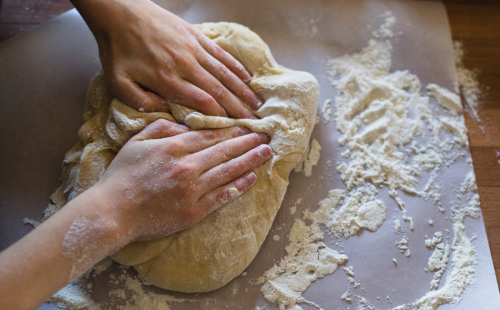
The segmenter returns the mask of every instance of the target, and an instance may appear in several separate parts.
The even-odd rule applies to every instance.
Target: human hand
[[[237,60],[194,27],[173,14],[163,9],[150,1],[138,0],[105,1],[73,0],[74,4],[80,12],[96,37],[99,48],[100,57],[109,88],[115,97],[134,108],[143,111],[169,111],[163,99],[178,103],[208,115],[219,116],[230,116],[236,118],[257,118],[244,106],[243,102],[253,109],[259,108],[262,103],[256,94],[245,84],[251,77],[247,71]]]
[[[114,217],[123,235],[131,236],[129,241],[140,240],[147,240],[165,236],[187,228],[197,223],[205,216],[244,193],[254,184],[256,177],[251,171],[271,157],[272,149],[266,144],[269,139],[265,134],[250,133],[248,129],[236,127],[225,129],[198,131],[188,131],[187,127],[164,120],[158,120],[147,127],[125,144],[113,161],[102,178],[94,187],[99,190],[101,196],[113,206]]]

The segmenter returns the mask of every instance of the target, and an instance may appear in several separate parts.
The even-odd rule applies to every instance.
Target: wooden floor
[[[500,1],[496,0],[488,1],[468,0],[450,0],[445,1],[452,30],[452,38],[463,42],[465,52],[464,63],[467,68],[476,68],[480,71],[479,80],[486,94],[482,100],[483,108],[478,112],[482,120],[483,132],[479,125],[466,114],[466,123],[468,128],[472,155],[482,205],[482,209],[490,246],[496,270],[497,278],[500,283]],[[0,0],[0,42],[38,25],[52,18],[73,8],[69,0]]]

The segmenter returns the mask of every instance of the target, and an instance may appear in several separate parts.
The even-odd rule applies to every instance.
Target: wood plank
[[[465,113],[465,123],[468,129],[469,133],[469,139],[471,147],[495,147],[500,148],[500,109],[482,109],[477,112],[482,122],[478,123],[468,114],[470,113]]]
[[[491,253],[493,258],[493,262],[496,270],[500,268],[500,238],[496,237],[500,235],[500,226],[496,226],[492,227],[487,227],[487,232],[488,236],[496,236],[493,238],[489,238],[489,241]],[[497,280],[498,278],[498,271],[497,273]]]
[[[478,186],[483,187],[500,187],[500,165],[498,161],[497,152],[500,152],[500,148],[480,147],[471,147],[471,153]]]
[[[498,187],[478,187],[478,191],[480,196],[481,206],[482,211],[485,224],[486,227],[491,227],[500,226],[500,210],[499,206],[500,198],[500,191]],[[494,239],[499,239],[495,236],[490,236]]]

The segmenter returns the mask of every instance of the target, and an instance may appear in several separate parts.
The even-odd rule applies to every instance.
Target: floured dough
[[[210,117],[173,103],[168,103],[173,114],[139,112],[112,98],[106,87],[103,75],[99,73],[91,82],[88,93],[84,117],[85,123],[79,131],[79,141],[66,155],[63,165],[63,185],[50,197],[54,203],[48,210],[47,217],[61,208],[64,204],[96,183],[124,143],[150,123],[161,118],[186,124],[193,129],[222,128],[238,125],[249,127],[252,131],[268,133],[271,137],[270,145],[274,152],[272,158],[254,171],[257,176],[256,184],[247,192],[230,203],[211,214],[193,227],[173,235],[152,241],[132,243],[113,255],[113,260],[126,265],[133,265],[143,277],[155,285],[170,290],[186,292],[207,292],[221,287],[241,273],[254,258],[268,233],[286,191],[289,172],[294,168],[306,148],[315,121],[319,90],[317,80],[308,73],[289,70],[277,64],[268,47],[259,36],[241,25],[230,23],[208,23],[197,26],[201,31],[242,63],[253,76],[249,85],[266,103],[256,112],[260,120],[240,120],[218,117]]]

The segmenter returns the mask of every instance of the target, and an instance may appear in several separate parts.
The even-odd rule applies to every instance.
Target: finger
[[[201,171],[205,171],[239,156],[260,145],[268,142],[269,138],[264,134],[253,133],[222,142],[196,153],[190,155],[191,159],[199,164]]]
[[[212,56],[209,54],[205,54],[199,61],[202,67],[215,77],[234,94],[238,97],[250,107],[256,110],[262,105],[262,102],[256,94],[237,76],[224,65]]]
[[[177,93],[171,97],[173,101],[195,110],[202,113],[206,115],[227,117],[228,115],[226,112],[212,96],[205,91],[201,89],[189,82],[184,80],[181,80],[174,83],[174,87]]]
[[[244,174],[245,174],[253,170],[265,162],[271,157],[272,151],[268,145],[264,144],[249,151],[242,155],[207,171],[199,177],[202,185],[209,191],[230,182]]]
[[[217,101],[231,117],[238,118],[245,118],[256,119],[252,112],[245,107],[242,102],[217,79],[200,65],[196,69],[190,72],[186,79],[188,81],[195,85],[209,94]]]
[[[220,187],[202,196],[198,202],[198,205],[208,214],[231,201],[237,198],[249,190],[256,181],[256,177],[255,173],[251,172],[226,185]]]
[[[182,149],[187,153],[195,153],[227,140],[246,135],[252,132],[247,128],[236,126],[230,128],[210,130],[195,131],[191,131],[181,136],[174,138],[178,141],[175,141],[176,144],[182,146]]]
[[[147,91],[130,79],[123,78],[119,78],[110,82],[109,86],[112,94],[122,102],[139,111],[148,112],[169,112],[168,106],[162,98],[154,93]]]
[[[223,64],[237,76],[246,83],[250,81],[251,77],[250,73],[246,70],[244,66],[230,54],[220,47],[212,40],[207,37],[200,32],[198,32],[197,38],[199,43],[208,53],[218,60]]]
[[[175,136],[189,131],[189,127],[179,124],[163,119],[158,119],[144,128],[144,129],[132,138],[131,140],[138,141],[153,139],[160,139]]]

